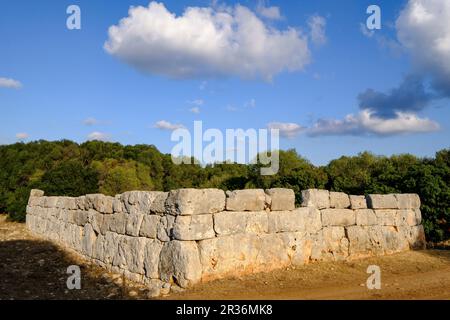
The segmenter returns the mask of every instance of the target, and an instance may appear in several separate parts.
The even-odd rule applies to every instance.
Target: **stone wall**
[[[169,192],[128,192],[112,197],[97,194],[78,197],[46,197],[42,191],[34,190],[30,193],[26,222],[29,229],[35,233],[74,250],[87,259],[111,271],[123,274],[129,279],[148,285],[156,295],[167,293],[171,289],[187,288],[198,282],[251,273],[268,271],[293,265],[300,265],[313,261],[339,261],[386,254],[424,247],[425,239],[421,223],[420,200],[416,194],[401,194],[354,196],[323,190],[306,190],[302,192],[303,206],[295,209],[295,196],[293,190],[285,189],[225,191],[214,189],[182,189]]]

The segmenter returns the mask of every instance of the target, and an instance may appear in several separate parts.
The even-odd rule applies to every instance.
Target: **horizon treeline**
[[[0,145],[0,213],[7,213],[10,219],[23,222],[30,190],[35,188],[44,190],[47,195],[64,196],[77,196],[94,193],[101,193],[112,196],[126,191],[137,190],[151,190],[167,191],[180,188],[216,188],[227,190],[280,187],[294,189],[297,203],[301,203],[301,190],[312,188],[321,188],[358,195],[374,193],[418,193],[422,201],[423,223],[428,240],[437,241],[450,239],[450,148],[437,152],[434,158],[420,158],[409,154],[395,155],[390,157],[378,156],[368,152],[363,152],[356,156],[344,156],[331,162],[325,166],[315,166],[301,156],[294,150],[280,151],[280,169],[278,174],[273,176],[260,176],[260,165],[220,164],[203,166],[192,164],[174,165],[169,154],[163,154],[154,145],[143,145],[125,146],[118,143],[91,141],[80,144],[66,140],[50,142],[41,140],[36,142]]]

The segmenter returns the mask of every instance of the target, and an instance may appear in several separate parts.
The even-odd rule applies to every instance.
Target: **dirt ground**
[[[249,275],[244,278],[238,278],[219,280],[210,283],[200,284],[189,290],[168,296],[162,299],[215,299],[219,300],[228,299],[348,299],[450,299],[450,250],[424,250],[349,262],[318,263],[262,274]],[[26,229],[25,225],[6,221],[6,216],[0,214],[0,267],[2,271],[0,279],[0,299],[146,299],[148,293],[145,287],[132,283],[117,275],[111,274],[96,266],[88,264],[50,242],[32,236]],[[69,265],[80,265],[82,274],[82,290],[68,290],[66,285],[67,275],[66,270]],[[365,283],[369,276],[366,272],[368,265],[378,265],[381,269],[381,290],[367,290]]]

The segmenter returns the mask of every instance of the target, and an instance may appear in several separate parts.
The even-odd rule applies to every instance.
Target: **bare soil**
[[[450,250],[434,250],[415,251],[349,262],[323,262],[267,273],[250,275],[240,278],[224,279],[198,285],[187,291],[170,295],[162,299],[195,299],[202,300],[215,299],[219,300],[276,299],[450,299]],[[117,275],[111,274],[96,266],[92,265],[52,243],[31,235],[24,224],[8,222],[5,215],[0,215],[0,267],[2,271],[0,278],[0,299],[146,299],[148,293],[145,287],[132,283]],[[79,265],[82,273],[82,290],[69,290],[66,285],[67,269],[69,265]],[[382,290],[367,290],[366,283],[369,276],[366,272],[368,265],[378,265],[381,269]]]

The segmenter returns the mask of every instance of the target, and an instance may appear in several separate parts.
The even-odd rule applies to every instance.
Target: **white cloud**
[[[99,132],[93,132],[88,135],[88,140],[106,141],[109,141],[111,137],[110,136],[110,135],[105,133]]]
[[[248,108],[255,108],[256,106],[256,100],[253,98],[251,99],[244,104],[245,107]]]
[[[426,118],[419,118],[416,114],[412,113],[397,112],[396,117],[387,119],[375,116],[368,110],[363,110],[356,115],[352,114],[347,115],[344,119],[340,120],[332,119],[320,119],[310,128],[306,131],[309,136],[344,135],[375,135],[382,136],[403,134],[412,133],[420,133],[436,131],[440,128],[439,124]]]
[[[288,138],[293,138],[295,137],[302,132],[304,128],[301,126],[295,123],[294,123],[273,122],[268,124],[268,128],[271,129],[277,129],[280,131],[280,135],[283,137]]]
[[[107,52],[138,69],[148,73],[164,75],[174,78],[212,77],[223,76],[238,76],[244,78],[262,78],[269,81],[277,74],[284,71],[292,72],[302,70],[310,61],[310,54],[307,37],[298,30],[290,27],[285,30],[279,30],[265,23],[246,7],[239,5],[232,7],[188,7],[180,17],[170,13],[162,3],[151,2],[147,7],[139,6],[130,8],[128,16],[124,18],[116,25],[109,27],[109,37],[104,46]]]
[[[259,1],[258,5],[256,10],[259,15],[267,19],[274,20],[280,20],[283,18],[280,12],[280,11],[279,7],[273,6],[268,7],[266,6],[264,1]]]
[[[22,87],[22,83],[16,80],[10,78],[6,78],[0,77],[0,87],[7,88],[15,89],[19,89]]]
[[[198,114],[200,113],[200,108],[198,107],[194,107],[189,110],[191,113]]]
[[[16,135],[16,139],[19,140],[25,140],[29,138],[29,134],[28,133],[24,133],[25,132],[21,133],[17,133]]]
[[[197,106],[201,106],[204,105],[204,100],[200,99],[195,99],[197,100],[189,101],[188,102],[189,104]]]
[[[360,30],[363,35],[368,38],[372,38],[375,33],[373,30],[369,30],[366,25],[367,24],[361,23],[360,24]]]
[[[317,45],[322,45],[326,43],[327,42],[327,38],[325,33],[326,25],[326,20],[324,17],[317,15],[313,15],[315,16],[311,16],[308,20],[308,25],[310,29],[310,37],[312,42]]]
[[[98,123],[97,119],[90,117],[88,118],[86,118],[83,122],[84,125],[89,126],[93,126],[97,124]]]
[[[238,108],[232,105],[227,105],[226,110],[229,112],[234,112],[238,111]]]
[[[401,12],[396,22],[397,36],[400,42],[407,51],[411,54],[414,65],[422,74],[431,75],[433,82],[433,87],[448,97],[450,96],[450,1],[434,0],[409,0],[406,6]]]
[[[173,124],[167,121],[163,120],[159,121],[153,126],[158,129],[163,130],[173,131],[179,129],[184,128],[184,126],[180,124]]]

